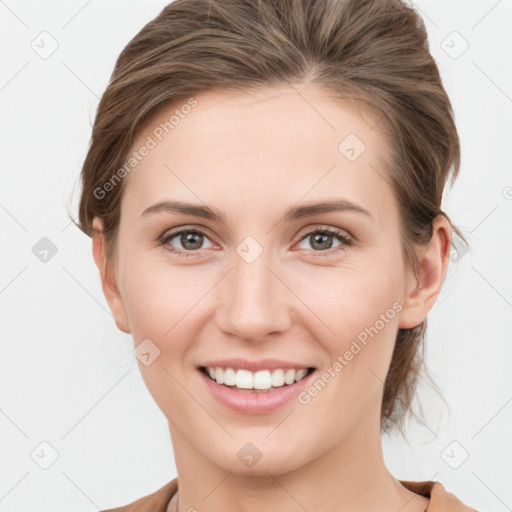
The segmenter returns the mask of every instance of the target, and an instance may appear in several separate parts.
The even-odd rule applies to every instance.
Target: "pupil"
[[[202,235],[199,233],[190,233],[182,235],[182,240],[181,240],[183,247],[190,249],[196,249],[200,247],[202,239]],[[188,246],[187,248],[187,245],[191,243],[192,247]]]
[[[318,248],[325,249],[325,248],[329,249],[332,245],[332,239],[330,244],[326,244],[329,246],[325,247],[322,247],[322,239],[325,245],[325,239],[330,239],[330,235],[324,234],[317,234],[315,235],[314,236],[314,243],[312,244],[313,246],[314,247],[317,242],[320,243],[321,247],[316,247]]]

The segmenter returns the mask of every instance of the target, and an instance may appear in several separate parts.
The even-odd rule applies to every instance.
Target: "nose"
[[[283,280],[273,268],[264,251],[255,261],[247,262],[237,254],[234,257],[234,265],[232,269],[218,285],[218,302],[219,306],[216,311],[217,326],[224,334],[251,342],[258,342],[272,335],[276,336],[286,331],[290,325],[290,311],[288,302],[293,295],[283,282]]]

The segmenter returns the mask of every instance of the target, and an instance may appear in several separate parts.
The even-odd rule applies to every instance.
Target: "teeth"
[[[236,387],[243,389],[254,389],[253,382],[253,376],[252,372],[245,370],[238,370],[236,373],[236,379],[235,383]]]
[[[216,368],[215,369],[215,381],[216,379],[217,383],[222,384],[224,383],[224,373],[222,369],[223,368],[218,367]]]
[[[236,375],[235,371],[231,368],[227,368],[224,370],[224,374],[223,376],[224,380],[224,384],[230,386],[234,386],[236,383]]]
[[[295,377],[295,370],[291,369],[287,369],[289,370],[286,370],[284,378],[285,378],[285,383],[288,385],[290,385],[294,383]]]
[[[295,377],[295,381],[297,382],[303,379],[307,373],[308,370],[306,369],[301,369],[297,371]]]
[[[272,386],[272,378],[270,370],[259,371],[254,373],[253,384],[253,389],[270,389]]]
[[[298,369],[286,369],[264,370],[254,372],[244,369],[236,370],[232,368],[213,367],[208,367],[207,371],[211,378],[220,384],[246,390],[267,390],[280,387],[284,385],[290,385],[301,380],[306,376],[308,369],[304,368]]]
[[[280,387],[284,385],[285,381],[285,375],[283,370],[281,369],[277,369],[273,371],[272,376],[272,387]]]

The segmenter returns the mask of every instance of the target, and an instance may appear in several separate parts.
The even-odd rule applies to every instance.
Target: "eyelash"
[[[342,250],[346,247],[350,247],[354,242],[348,237],[340,231],[330,228],[318,228],[307,233],[298,241],[300,242],[315,234],[322,234],[336,237],[342,243],[337,247],[322,251],[309,250],[308,252],[312,252],[315,253],[315,257],[321,257],[328,258],[336,255],[338,251]],[[206,237],[208,237],[207,233],[200,229],[196,228],[185,228],[180,230],[163,235],[160,240],[162,245],[167,245],[168,241],[184,233],[198,233]],[[173,249],[166,247],[167,250],[179,257],[193,257],[200,251],[184,251]]]

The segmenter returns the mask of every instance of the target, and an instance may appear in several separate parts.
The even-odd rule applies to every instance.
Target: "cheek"
[[[381,257],[374,260],[381,262],[378,270],[374,265],[363,268],[344,269],[335,276],[331,275],[316,280],[317,292],[309,296],[308,305],[316,314],[309,328],[317,343],[321,344],[330,359],[329,365],[337,364],[330,372],[337,376],[331,380],[336,383],[330,387],[323,403],[343,402],[354,411],[358,411],[362,414],[365,408],[370,402],[379,401],[394,347],[398,323],[398,315],[401,310],[399,268],[393,268],[392,259],[387,260]]]
[[[329,360],[317,379],[328,383],[325,385],[318,381],[312,385],[322,390],[318,395],[315,389],[306,390],[309,396],[304,396],[304,404],[310,400],[317,412],[327,408],[335,419],[330,426],[334,435],[339,435],[338,426],[342,424],[348,429],[359,421],[363,415],[379,407],[384,383],[391,359],[397,331],[398,315],[401,309],[398,280],[391,277],[393,272],[357,272],[355,270],[336,280],[326,278],[317,284],[324,284],[324,294],[316,294],[308,304],[322,320],[322,326],[316,318],[308,329],[314,333],[324,332],[324,336],[317,336],[315,340],[329,356]],[[330,328],[325,328],[324,323]]]
[[[195,279],[191,279],[192,271],[163,264],[133,251],[123,262],[121,279],[122,287],[121,292],[125,309],[131,328],[135,347],[141,346],[140,352],[150,351],[152,360],[147,364],[140,356],[138,362],[141,374],[149,391],[164,414],[171,417],[175,412],[190,409],[190,398],[181,386],[187,386],[188,373],[182,371],[186,364],[186,357],[190,341],[195,337],[192,330],[197,324],[194,320],[194,306],[205,292],[202,286],[198,286]]]
[[[389,330],[388,326],[397,322],[397,311],[400,307],[397,302],[400,296],[400,286],[399,271],[380,259],[380,268],[376,269],[374,265],[368,265],[342,269],[338,271],[329,268],[324,275],[308,276],[302,278],[305,283],[310,279],[314,286],[307,285],[307,305],[328,328],[322,328],[328,334],[327,338],[344,342],[350,339],[355,338],[367,328],[377,323],[377,330]],[[384,316],[384,325],[380,321]]]
[[[199,275],[198,268],[173,266],[162,258],[155,259],[133,251],[123,260],[121,280],[122,285],[121,292],[126,313],[128,317],[135,341],[149,337],[163,341],[172,335],[176,325],[187,324],[187,313],[208,290],[206,276]]]
[[[303,312],[296,321],[309,330],[312,337],[322,344],[327,343],[327,351],[332,355],[341,353],[348,349],[352,340],[370,338],[367,330],[376,325],[379,335],[388,333],[395,312],[393,305],[399,295],[400,282],[398,278],[399,269],[393,267],[391,258],[386,259],[382,254],[369,255],[354,265],[347,264],[340,268],[312,266],[308,270],[286,275],[286,268],[281,271],[286,281],[294,284],[293,289],[300,300],[296,305]],[[197,314],[208,307],[208,293],[219,279],[218,272],[209,265],[174,266],[163,257],[155,259],[133,250],[125,250],[121,268],[121,291],[125,308],[136,344],[146,338],[158,340],[167,345],[167,341],[173,337],[173,347],[181,339],[189,337],[195,325],[199,326]],[[385,315],[385,325],[379,320]]]

